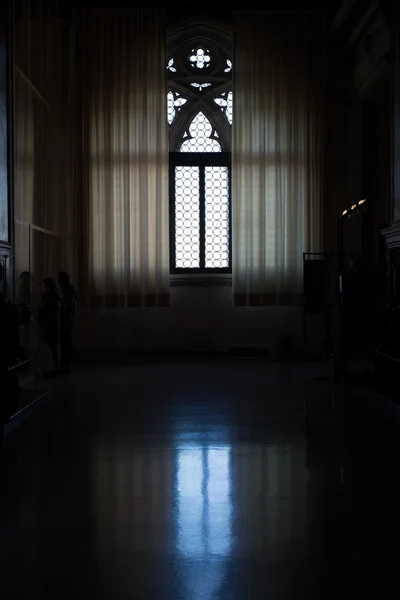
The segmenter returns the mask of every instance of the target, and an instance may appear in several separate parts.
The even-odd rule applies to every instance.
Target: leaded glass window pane
[[[199,177],[199,167],[185,166],[175,167],[175,268],[200,268],[200,200]]]
[[[224,166],[213,166],[205,168],[205,268],[225,268],[229,267],[229,174],[228,167]]]

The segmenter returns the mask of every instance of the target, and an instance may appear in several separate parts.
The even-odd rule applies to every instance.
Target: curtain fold
[[[77,51],[77,93],[76,182],[79,210],[79,273],[80,295],[83,301],[91,306],[123,307],[168,305],[169,299],[168,129],[166,115],[166,81],[165,28],[163,11],[155,9],[133,9],[125,11],[99,10],[84,11],[79,14],[76,31]]]
[[[303,252],[317,252],[321,250],[322,214],[323,112],[324,79],[323,22],[319,15],[255,11],[236,11],[234,18],[234,108],[232,150],[232,218],[234,303],[239,305],[293,304],[301,302],[302,284]]]

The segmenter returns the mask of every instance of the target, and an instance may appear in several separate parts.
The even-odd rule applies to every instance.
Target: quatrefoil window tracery
[[[193,48],[189,57],[189,61],[192,67],[199,69],[207,69],[211,63],[211,58],[209,49],[197,48]]]

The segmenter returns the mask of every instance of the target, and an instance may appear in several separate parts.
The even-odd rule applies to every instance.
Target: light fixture
[[[367,199],[364,198],[355,203],[348,209],[343,210],[340,216],[340,218],[346,217],[351,218],[355,217],[363,212],[368,209]]]

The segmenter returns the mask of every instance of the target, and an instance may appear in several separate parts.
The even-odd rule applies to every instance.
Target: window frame
[[[184,152],[169,152],[169,188],[170,210],[169,216],[170,234],[170,275],[198,275],[203,277],[208,275],[212,276],[219,275],[231,275],[232,271],[232,221],[231,198],[231,152],[194,152],[190,153]],[[180,166],[198,166],[200,170],[200,268],[180,268],[175,266],[175,232],[176,228],[175,213],[175,167]],[[229,266],[222,268],[205,268],[205,214],[204,169],[209,166],[215,166],[228,167],[228,215],[229,241],[228,245],[229,253]]]
[[[231,202],[232,186],[231,145],[232,127],[224,111],[214,99],[226,91],[232,91],[232,63],[233,31],[229,23],[206,16],[190,18],[171,22],[167,30],[167,79],[166,94],[170,91],[181,94],[187,101],[176,109],[175,118],[169,126],[169,211],[170,251],[170,285],[232,285],[232,206]],[[227,166],[229,193],[228,201],[229,221],[229,267],[209,269],[203,268],[175,268],[175,166],[196,166],[201,169],[207,166]],[[192,153],[180,152],[182,140],[196,114],[201,111],[217,132],[222,152],[208,153]],[[209,67],[201,69],[191,66],[188,53],[195,47],[209,50],[211,54],[211,62]],[[204,192],[202,198],[201,226],[203,231],[205,227]],[[200,84],[205,82],[213,84],[199,91],[192,83]],[[205,246],[203,237],[201,251],[204,258]],[[209,155],[208,163],[203,159]]]

